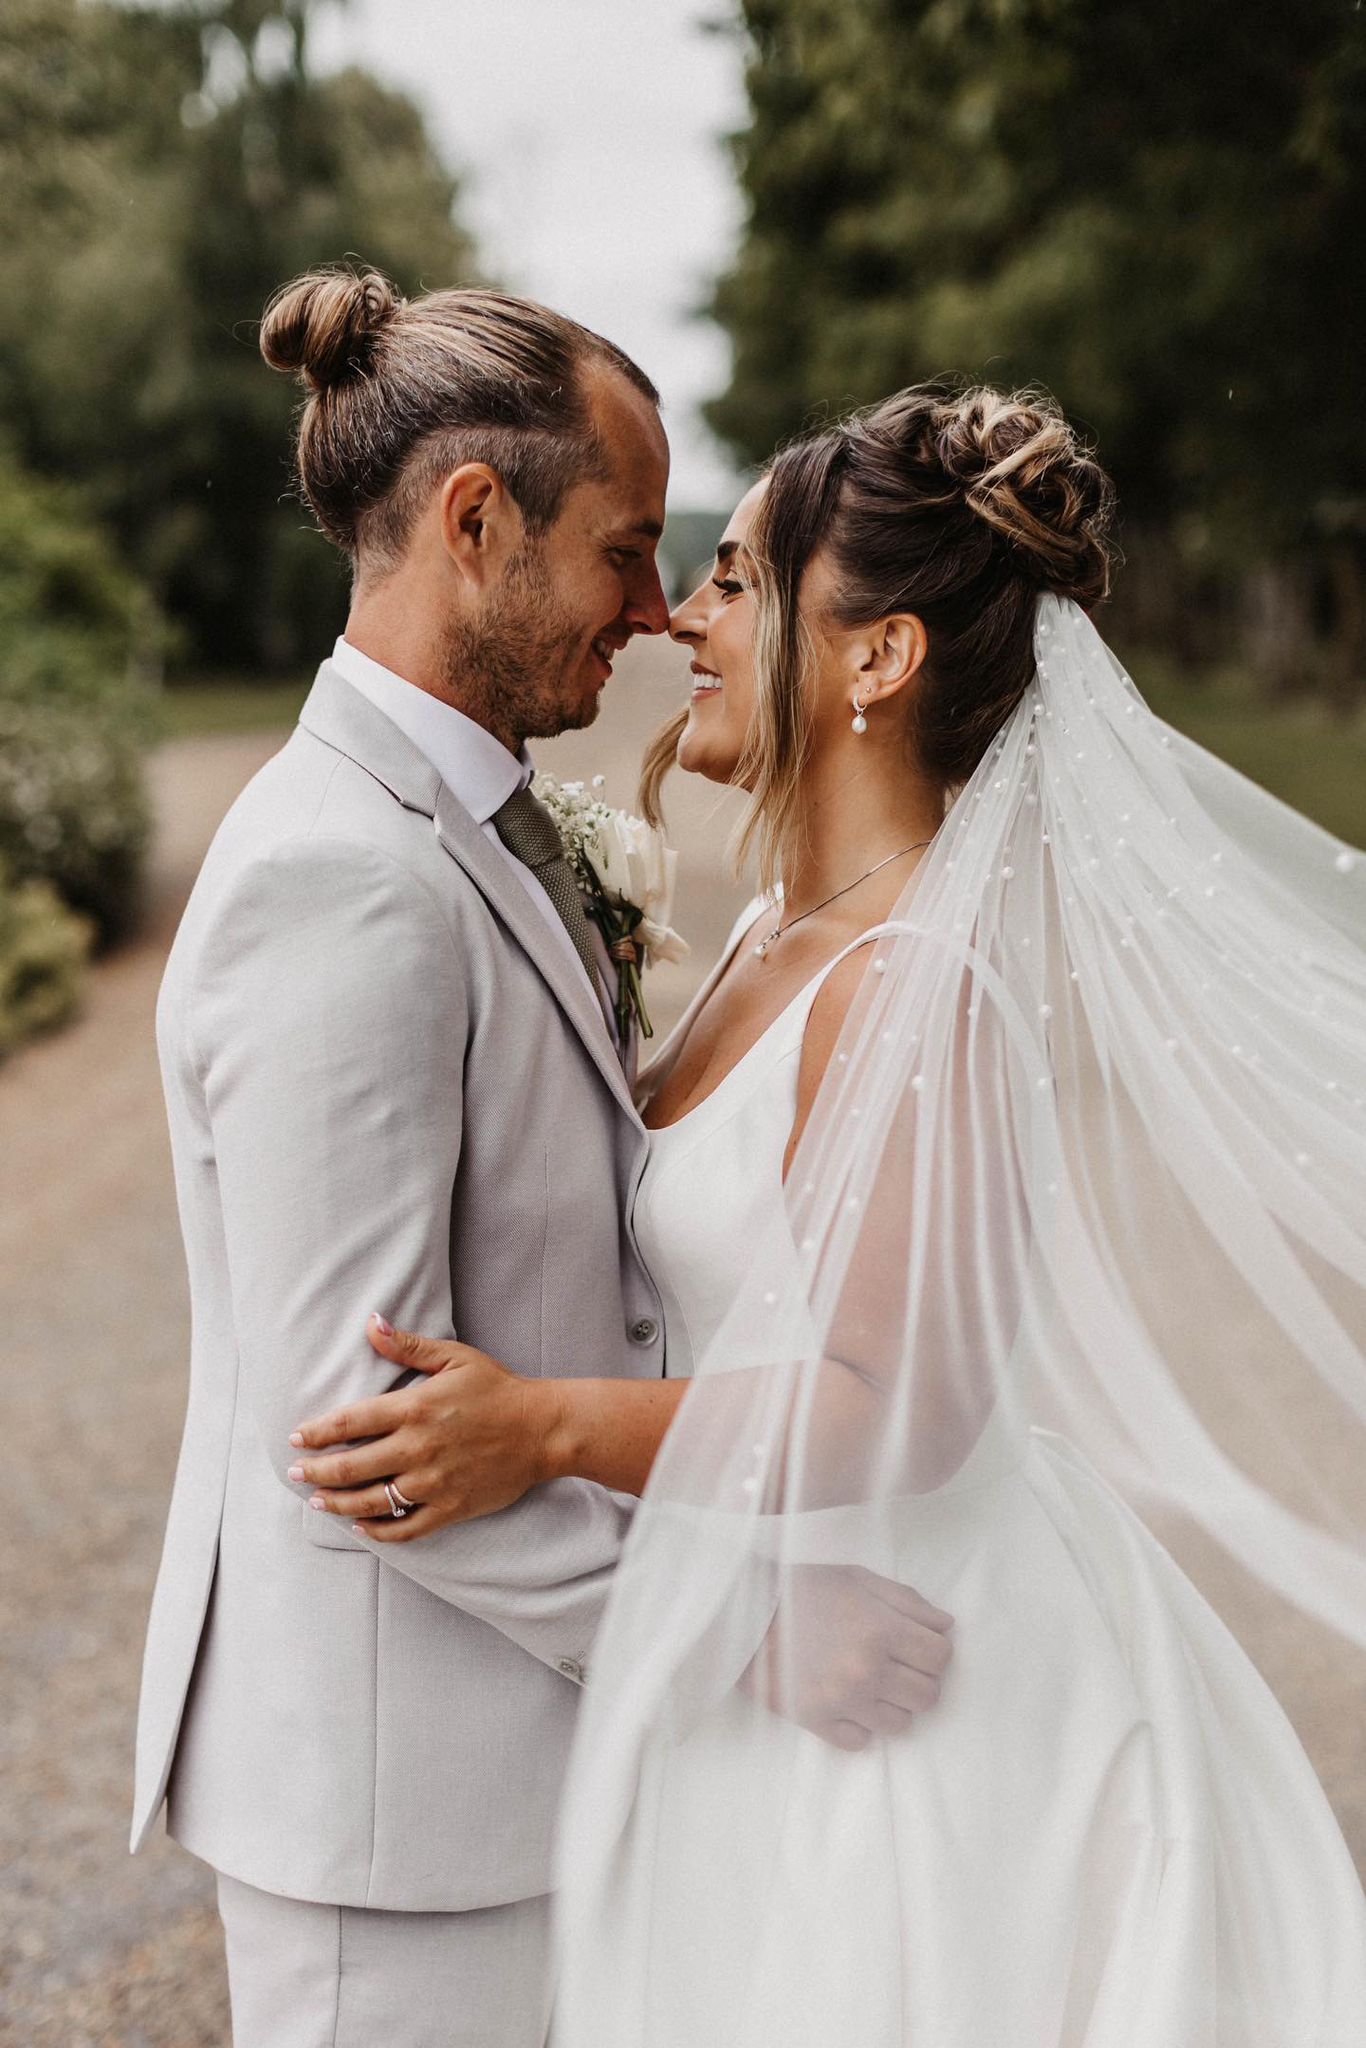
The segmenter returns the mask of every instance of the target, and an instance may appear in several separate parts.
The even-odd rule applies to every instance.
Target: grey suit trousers
[[[545,1896],[464,1912],[413,1912],[330,1905],[269,1894],[219,1873],[217,1894],[225,1932],[235,2048],[509,2048],[545,2048],[550,2008],[549,1937],[550,1901]]]

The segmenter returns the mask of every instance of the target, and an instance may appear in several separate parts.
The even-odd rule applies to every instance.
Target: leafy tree
[[[97,708],[145,731],[153,723],[153,699],[145,680],[148,652],[156,632],[146,594],[123,567],[80,491],[24,474],[7,450],[0,446],[0,701]]]
[[[131,561],[184,630],[189,656],[199,666],[283,668],[311,656],[344,607],[337,562],[284,493],[292,391],[259,364],[254,325],[274,286],[309,265],[359,251],[408,290],[473,274],[472,245],[455,220],[456,183],[439,161],[413,103],[354,69],[323,80],[307,68],[307,27],[314,0],[184,0],[167,8],[92,0],[11,0],[17,16],[0,68],[0,103],[11,82],[19,89],[0,131],[0,223],[10,244],[9,286],[0,310],[0,408],[28,462],[51,474],[84,478]]]
[[[142,770],[142,745],[154,725],[153,701],[137,661],[147,635],[147,602],[73,488],[27,476],[0,450],[0,868],[15,884],[42,884],[44,889],[27,889],[20,904],[0,905],[0,927],[14,943],[16,960],[48,959],[48,937],[70,967],[72,926],[51,914],[45,889],[54,888],[107,938],[126,930],[134,914],[150,821]],[[21,997],[29,967],[7,984],[8,968],[0,960],[0,1009],[30,1014]],[[7,1029],[0,1013],[0,1042]]]
[[[1358,230],[1366,195],[1366,16],[1336,0],[1222,0],[1122,9],[1097,0],[743,0],[752,124],[734,145],[750,218],[736,265],[718,287],[714,309],[736,344],[733,384],[711,409],[712,423],[742,455],[757,458],[817,409],[867,401],[903,383],[949,372],[1046,383],[1095,434],[1118,477],[1138,552],[1192,576],[1314,559],[1348,667],[1362,671],[1361,540],[1366,537],[1366,416],[1347,394],[1366,314],[1366,249]]]
[[[88,921],[68,908],[49,883],[36,879],[14,885],[0,864],[0,1060],[26,1039],[65,1023],[79,1006],[92,935]]]

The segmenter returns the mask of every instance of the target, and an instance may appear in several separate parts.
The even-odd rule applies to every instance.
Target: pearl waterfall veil
[[[913,1586],[954,1613],[963,1684],[994,1610],[1000,1508],[1023,1473],[1072,1539],[1066,1557],[1125,1657],[1136,1628],[1124,1558],[1190,1539],[1225,1622],[1248,1637],[1271,1606],[1296,1611],[1366,1651],[1366,861],[1155,718],[1083,612],[1050,595],[1038,604],[1035,681],[971,779],[869,954],[868,970],[769,1228],[663,1448],[635,1523],[594,1661],[564,1820],[561,2040],[613,2048],[675,2039],[631,1976],[671,1911],[671,1779],[699,1743],[711,1757],[686,1802],[700,1882],[724,1890],[739,1867],[755,1916],[679,1967],[712,1984],[713,2042],[900,2043],[899,2020],[831,2020],[822,1955],[833,1943],[852,2010],[886,1943],[909,1944],[885,1903],[898,1871],[895,1746],[950,1739],[956,1667],[939,1704],[907,1734],[873,1744],[888,1779],[852,1861],[838,1849],[840,1820],[874,1763],[798,1731],[735,1684],[775,1612],[792,1680],[823,1648],[798,1589],[812,1565],[873,1572]],[[1281,1954],[1258,1915],[1236,1791],[1204,1812],[1210,2009],[1188,2021],[1190,2044],[1349,2043],[1274,2011]],[[1106,2048],[1175,2039],[1137,2014],[1146,1989],[1135,1983],[1112,2031],[1049,2034]],[[995,1852],[990,1837],[958,1836],[953,1853],[986,1902]],[[606,1956],[628,2021],[615,2030],[600,1971]],[[909,1982],[939,1969],[910,1935]],[[1040,1749],[1037,1768],[1065,1782],[1070,1759]],[[1114,1557],[1097,1554],[1090,1527],[1113,1530]],[[1085,1521],[1100,1494],[1116,1499],[1111,1520]],[[1221,1770],[1217,1733],[1194,1776]],[[1077,1896],[1106,1890],[1093,1870]],[[846,1804],[828,1788],[846,1770]]]

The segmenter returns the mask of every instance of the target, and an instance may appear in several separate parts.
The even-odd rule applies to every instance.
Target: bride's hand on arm
[[[366,1334],[380,1358],[424,1376],[421,1380],[302,1424],[290,1439],[299,1456],[289,1474],[296,1483],[312,1485],[311,1505],[349,1520],[377,1542],[405,1542],[512,1505],[534,1486],[559,1478],[582,1476],[615,1490],[639,1494],[687,1383],[683,1381],[533,1378],[521,1375],[470,1346],[393,1329],[372,1316]],[[418,1506],[402,1518],[392,1518],[385,1480]]]

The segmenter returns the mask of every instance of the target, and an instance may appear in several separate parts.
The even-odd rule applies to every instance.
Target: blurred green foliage
[[[255,323],[274,288],[301,269],[359,252],[409,290],[473,275],[472,247],[455,220],[456,185],[437,157],[413,103],[356,70],[320,80],[306,61],[312,0],[7,0],[0,40],[0,238],[5,250],[5,291],[0,296],[0,1051],[71,1012],[91,941],[118,938],[133,922],[150,821],[140,756],[163,725],[159,682],[168,657],[185,669],[291,674],[325,645],[346,611],[343,569],[288,493],[290,418],[299,394],[259,361]]]
[[[0,866],[0,1060],[25,1039],[66,1022],[79,1005],[92,932],[89,922],[68,908],[50,884],[34,879],[14,886]]]
[[[150,822],[141,764],[142,746],[158,728],[157,700],[143,673],[149,648],[156,641],[145,593],[123,567],[80,492],[24,473],[6,451],[0,450],[0,864],[12,880],[51,882],[70,906],[90,916],[102,938],[116,938],[131,923]]]
[[[1151,633],[1202,636],[1175,611],[1205,611],[1215,639],[1228,626],[1226,596],[1235,591],[1262,671],[1292,687],[1309,673],[1346,702],[1366,686],[1366,413],[1355,394],[1366,305],[1366,13],[1346,0],[1222,0],[1125,8],[1100,0],[742,0],[752,122],[733,147],[749,215],[737,261],[717,290],[713,309],[735,342],[734,381],[709,410],[713,425],[743,457],[756,461],[810,418],[945,373],[1048,386],[1093,434],[1119,483],[1132,576]]]
[[[168,738],[194,739],[273,732],[287,733],[295,725],[314,677],[311,672],[294,680],[262,684],[258,678],[219,676],[195,679],[194,684],[169,692],[165,704],[165,727]]]
[[[123,567],[109,538],[91,512],[87,495],[72,487],[32,476],[20,468],[11,452],[0,443],[0,699],[10,703],[88,705],[145,732],[155,731],[158,699],[147,678],[159,656],[165,635],[142,585]]]
[[[91,917],[105,941],[124,936],[136,915],[139,881],[150,830],[139,739],[118,721],[80,706],[44,706],[0,701],[0,857],[19,879],[42,878],[54,884],[68,904]]]
[[[1163,649],[1124,647],[1123,659],[1150,705],[1161,717],[1331,832],[1357,846],[1366,846],[1366,706],[1346,719],[1330,705],[1308,698],[1269,703],[1247,667],[1225,666],[1195,671]]]
[[[6,290],[0,297],[0,419],[27,465],[50,477],[80,479],[132,568],[176,626],[184,664],[283,671],[316,654],[346,610],[341,565],[287,493],[289,421],[298,393],[259,361],[255,327],[270,292],[298,270],[358,251],[408,290],[472,276],[472,247],[453,217],[457,193],[411,101],[355,69],[319,79],[306,61],[311,0],[171,0],[163,6],[95,0],[8,0],[0,54],[0,231],[6,251]]]

